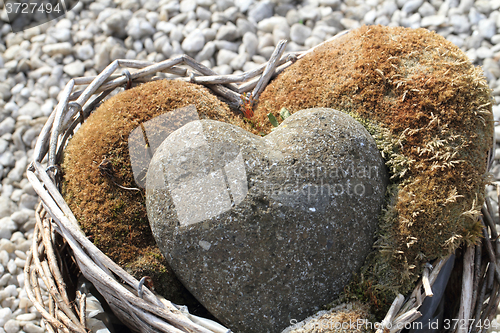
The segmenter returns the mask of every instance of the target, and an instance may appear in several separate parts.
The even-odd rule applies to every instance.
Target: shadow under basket
[[[191,316],[177,306],[155,294],[146,287],[143,280],[138,281],[99,250],[82,232],[76,219],[60,193],[60,165],[64,147],[78,125],[83,122],[105,97],[114,90],[164,78],[168,75],[176,75],[177,79],[205,85],[232,107],[236,108],[249,101],[250,96],[256,101],[270,80],[294,62],[313,50],[283,56],[287,41],[281,41],[268,62],[253,70],[239,75],[219,75],[185,55],[158,63],[129,60],[115,60],[97,76],[71,79],[64,89],[61,100],[43,128],[35,146],[34,159],[27,171],[28,179],[42,200],[37,210],[32,249],[28,254],[24,271],[26,290],[31,301],[42,316],[46,329],[50,332],[88,332],[86,313],[86,294],[79,291],[76,284],[76,277],[82,275],[93,284],[117,318],[134,332],[197,332],[204,333],[230,331],[208,320]],[[481,332],[488,328],[485,324],[486,319],[491,321],[496,312],[500,296],[500,272],[496,259],[500,252],[500,247],[491,204],[487,199],[482,211],[483,235],[482,244],[459,249],[455,255],[440,259],[425,268],[415,290],[408,296],[398,295],[384,319],[377,328],[377,332],[399,332],[411,323],[426,318],[424,311],[426,300],[432,299],[432,294],[454,293],[455,304],[445,304],[444,308],[449,318],[457,318],[450,322],[449,332]],[[440,272],[447,270],[456,290],[437,290],[446,288],[446,283],[438,288]],[[48,290],[48,298],[42,295],[40,279]],[[434,318],[436,310],[428,310],[427,318]],[[76,86],[84,86],[83,90],[73,91]],[[135,72],[131,73],[125,68],[135,68]],[[452,260],[455,264],[453,270],[449,267]],[[112,74],[121,68],[121,74]],[[443,309],[443,303],[434,307]],[[178,65],[185,65],[191,69],[182,68]]]

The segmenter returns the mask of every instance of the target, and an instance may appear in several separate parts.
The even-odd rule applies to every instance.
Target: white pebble
[[[294,42],[298,44],[302,44],[303,45],[306,39],[311,35],[312,31],[312,29],[302,24],[297,23],[293,25],[292,26],[290,30],[290,39]]]
[[[1,239],[0,240],[0,250],[4,250],[9,253],[13,253],[16,249],[15,245],[8,239],[3,238]]]
[[[0,327],[3,327],[7,321],[11,319],[12,317],[12,310],[9,308],[0,308]]]
[[[10,273],[5,273],[0,279],[0,287],[3,287],[8,284],[12,276]],[[0,314],[0,318],[2,317]],[[1,311],[0,313],[1,315]]]
[[[18,333],[20,330],[20,325],[18,321],[13,319],[11,319],[7,321],[4,326],[4,329],[6,333]]]
[[[15,258],[14,262],[18,268],[19,268],[23,269],[26,263],[26,260],[22,259],[18,257],[16,258]],[[12,275],[12,272],[11,273]]]
[[[44,333],[45,331],[44,329],[39,326],[36,325],[30,322],[25,325],[24,324],[23,330],[27,333]]]
[[[36,319],[36,314],[32,313],[26,313],[16,316],[16,320],[21,321],[32,321]]]
[[[442,25],[447,22],[447,18],[445,16],[439,15],[432,15],[430,16],[429,16],[422,18],[420,25],[423,27],[438,26]]]
[[[201,30],[197,29],[196,29],[187,36],[182,43],[182,49],[187,52],[197,52],[203,49],[203,48],[205,44],[205,38]]]
[[[17,274],[17,271],[18,267],[13,259],[10,259],[7,264],[7,268],[10,274],[15,275]]]

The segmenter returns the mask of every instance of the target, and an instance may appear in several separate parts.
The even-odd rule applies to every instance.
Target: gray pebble
[[[257,51],[258,44],[259,42],[257,37],[254,33],[250,32],[246,32],[243,36],[242,40],[248,54],[251,56],[255,55]]]
[[[5,151],[0,157],[0,164],[4,166],[5,167],[14,167],[15,165],[15,160],[14,155],[9,151]]]
[[[159,21],[156,25],[156,29],[165,33],[168,34],[176,27],[173,23],[169,22]]]
[[[478,30],[481,35],[485,38],[489,38],[493,37],[496,33],[496,24],[494,20],[490,19],[487,19],[479,21],[478,26]]]
[[[38,196],[35,196],[31,195],[24,193],[26,194],[22,194],[20,199],[19,206],[21,208],[32,209],[33,211],[36,207],[39,201],[39,200]]]
[[[225,49],[220,49],[217,55],[217,66],[226,65],[228,65],[238,54],[229,50]]]
[[[267,1],[260,1],[256,3],[249,9],[248,14],[248,18],[253,21],[257,23],[261,21],[266,18],[273,16],[274,9],[274,5],[271,2]]]
[[[447,22],[447,18],[445,16],[439,15],[432,15],[430,16],[429,16],[422,18],[421,23],[420,22],[421,27],[425,27],[425,28],[433,26],[433,27],[437,27]]]
[[[298,44],[304,44],[305,40],[311,35],[312,31],[312,29],[302,24],[297,23],[293,25],[292,26],[290,30],[290,39],[294,42]]]
[[[422,17],[424,17],[434,15],[436,14],[436,11],[434,7],[430,3],[426,2],[424,2],[418,9],[418,11]]]
[[[35,323],[29,322],[27,324],[23,326],[23,330],[27,333],[44,333],[45,331],[44,329],[39,326],[34,324]]]
[[[316,7],[312,5],[302,7],[299,11],[300,19],[304,21],[308,20],[317,21],[320,17],[320,13]]]
[[[207,42],[201,51],[197,54],[196,59],[196,60],[200,62],[206,60],[210,60],[213,56],[216,50],[216,46],[214,42],[210,41],[208,42]]]
[[[492,50],[490,48],[486,47],[478,47],[480,48],[476,49],[476,54],[479,59],[492,58],[494,54]]]
[[[234,70],[238,70],[242,69],[244,65],[248,60],[250,58],[248,54],[244,53],[243,54],[239,54],[234,57],[230,62],[229,64]]]
[[[201,30],[196,29],[186,37],[182,43],[182,49],[188,53],[195,52],[202,50],[205,44],[205,38]]]
[[[213,67],[213,70],[217,73],[223,75],[227,75],[232,73],[233,71],[231,67],[232,66],[226,65],[224,63],[224,65]]]
[[[212,14],[211,12],[203,7],[197,7],[196,10],[196,14],[198,19],[201,20],[205,21],[210,19]]]
[[[469,15],[469,20],[472,25],[476,24],[481,21],[486,19],[486,16],[483,14],[477,11],[478,10],[474,7],[472,7],[469,12],[468,17]]]
[[[79,77],[83,76],[85,69],[84,63],[79,60],[70,63],[64,66],[63,69],[65,73],[72,77]]]
[[[275,16],[268,18],[267,18],[261,21],[257,24],[258,30],[265,32],[272,33],[276,26],[277,27],[288,26],[288,22],[287,22],[286,18],[282,17]]]
[[[145,36],[154,35],[155,31],[154,27],[146,20],[141,18],[133,17],[132,17],[128,23],[126,28],[127,30],[128,35],[132,36],[134,39],[138,40]]]
[[[237,39],[239,35],[237,28],[235,25],[229,22],[225,25],[221,27],[218,31],[216,35],[216,39],[221,40],[233,41]]]
[[[13,319],[11,319],[7,321],[4,326],[4,329],[6,333],[16,333],[20,331],[20,325],[18,321]]]
[[[2,136],[7,133],[12,133],[15,127],[15,121],[13,118],[9,117],[6,117],[0,124],[0,136]]]
[[[449,23],[453,26],[454,32],[458,34],[463,33],[469,33],[471,27],[469,22],[466,16],[464,15],[454,15],[449,18]]]
[[[42,51],[50,56],[57,54],[67,55],[72,53],[72,47],[71,43],[67,42],[63,42],[65,43],[57,43],[45,45],[42,47]]]

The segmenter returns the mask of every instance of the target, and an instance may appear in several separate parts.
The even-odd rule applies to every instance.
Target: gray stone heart
[[[216,317],[233,330],[239,332],[277,332],[288,326],[292,319],[300,321],[336,298],[350,279],[353,272],[359,270],[371,249],[388,179],[384,163],[372,138],[362,125],[346,114],[332,109],[308,109],[292,114],[275,131],[264,137],[259,137],[229,124],[208,120],[194,121],[173,132],[160,146],[154,155],[147,174],[147,208],[149,221],[157,243],[179,278],[198,300]]]

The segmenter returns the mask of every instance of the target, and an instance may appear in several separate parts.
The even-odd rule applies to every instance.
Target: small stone
[[[119,44],[112,46],[109,56],[110,58],[110,62],[115,61],[113,60],[121,59],[125,58],[127,50],[121,45]]]
[[[480,12],[484,14],[488,14],[491,12],[491,8],[490,1],[488,0],[478,0],[480,1],[475,1],[474,7]]]
[[[485,19],[478,22],[478,28],[479,34],[485,38],[489,39],[495,35],[496,33],[496,24],[494,20],[490,19]]]
[[[187,36],[182,43],[182,49],[187,52],[197,52],[203,49],[203,48],[205,44],[205,38],[202,32],[198,29],[196,29]]]
[[[479,59],[492,58],[494,54],[492,50],[489,48],[485,47],[481,47],[477,49],[476,50],[476,54]]]
[[[14,244],[8,239],[4,238],[0,239],[0,250],[4,250],[8,252],[8,253],[12,253],[14,252],[16,248]],[[2,275],[1,273],[0,276]]]
[[[197,6],[196,0],[182,0],[180,3],[180,12],[185,13],[191,12],[195,10]]]
[[[0,82],[0,99],[7,101],[11,98],[12,95],[10,89],[11,91],[11,88],[9,84],[2,82]]]
[[[439,15],[433,15],[431,16],[430,16],[422,18],[421,23],[420,22],[421,27],[425,27],[425,28],[433,26],[437,27],[446,23],[447,22],[447,18],[445,16]]]
[[[309,5],[302,7],[299,11],[300,18],[304,21],[309,20],[315,21],[319,19],[320,15],[320,14],[316,6]]]
[[[23,194],[22,194],[20,199],[19,206],[20,208],[24,208],[34,210],[38,204],[39,200],[40,199],[36,196],[30,195],[25,193]]]
[[[42,52],[47,54],[50,56],[52,56],[56,54],[61,54],[64,56],[68,55],[72,53],[72,47],[71,43],[67,42],[63,42],[65,43],[59,43],[44,45],[42,48]]]
[[[243,54],[239,54],[231,60],[229,64],[233,69],[234,70],[238,70],[242,69],[244,65],[249,58],[248,54],[244,53]]]
[[[139,40],[143,37],[152,35],[156,32],[155,31],[154,27],[146,20],[142,18],[132,17],[129,21],[126,28],[128,35],[132,36],[135,40]]]
[[[371,249],[388,178],[383,161],[373,139],[363,126],[342,112],[330,109],[310,109],[296,112],[285,120],[275,131],[263,138],[251,134],[240,128],[224,123],[205,120],[192,122],[171,134],[158,148],[151,162],[147,176],[147,209],[151,227],[161,250],[180,279],[206,308],[233,331],[252,332],[280,331],[289,325],[289,318],[304,319],[321,304],[326,304],[343,290],[353,272],[360,268]],[[374,167],[376,171],[364,177],[357,172],[335,176],[335,172],[351,167]],[[360,228],[356,233],[350,232],[354,220]],[[340,151],[357,151],[353,154],[340,155]],[[353,159],[338,156],[358,156]],[[336,145],[326,144],[335,139]],[[247,309],[260,309],[253,313]]]
[[[257,51],[258,43],[258,39],[256,35],[254,33],[250,32],[246,32],[243,36],[242,41],[247,53],[251,56],[255,55]]]
[[[267,18],[259,22],[257,26],[259,31],[269,32],[273,32],[276,26],[277,27],[288,26],[288,22],[287,22],[286,18],[282,17],[274,16],[273,17]]]
[[[15,127],[15,121],[13,118],[9,117],[7,117],[1,122],[0,123],[0,136],[2,136],[7,133],[12,133]]]
[[[31,118],[36,118],[40,116],[41,116],[41,112],[39,104],[33,101],[28,101],[26,104],[19,109],[19,115],[27,115],[33,117]]]
[[[7,321],[9,321],[12,317],[12,310],[9,308],[0,308],[0,327],[3,327]]]
[[[274,5],[271,2],[267,1],[261,1],[256,3],[249,9],[248,14],[248,18],[252,20],[256,23],[260,22],[261,21],[266,18],[273,16],[274,9]]]
[[[218,40],[222,40],[233,41],[239,37],[238,31],[235,25],[231,23],[229,23],[225,25],[221,27],[220,27],[216,35],[216,39]]]
[[[14,261],[13,259],[10,259],[7,264],[7,268],[10,274],[15,275],[17,272],[18,267]],[[2,230],[6,230],[4,229],[0,229],[0,234],[2,234]],[[8,286],[6,289],[7,290]]]
[[[449,22],[453,27],[454,31],[456,34],[465,33],[469,33],[471,27],[469,21],[465,15],[453,15],[449,18]]]
[[[65,28],[54,28],[50,33],[51,36],[55,38],[58,42],[66,42],[70,41],[71,37],[71,32],[69,29]]]
[[[407,14],[415,12],[423,3],[423,0],[408,0],[403,6],[401,10]]]
[[[297,23],[293,25],[292,26],[290,30],[290,39],[294,42],[298,44],[302,44],[303,45],[306,39],[310,36],[311,36],[312,30],[311,28],[302,24]]]
[[[13,319],[11,319],[7,321],[4,326],[4,329],[6,333],[18,333],[20,330],[20,326],[18,321]]]
[[[328,6],[336,8],[341,4],[341,1],[339,0],[320,0],[318,1],[319,5],[324,6]]]
[[[340,21],[340,22],[345,29],[355,29],[359,27],[360,27],[360,25],[359,21],[347,18],[342,18]]]
[[[224,65],[228,65],[238,54],[229,50],[225,49],[220,49],[217,56],[217,65],[219,66]]]
[[[196,60],[200,62],[206,60],[210,60],[213,56],[216,50],[216,47],[214,42],[210,41],[208,42],[207,42],[201,51],[197,54],[196,59]]]
[[[170,22],[160,21],[159,21],[156,26],[157,31],[161,31],[167,34],[169,34],[176,26]]]
[[[39,326],[36,325],[31,322],[28,322],[27,324],[23,326],[23,330],[27,333],[44,333],[45,331],[44,329]],[[105,331],[101,332],[104,333],[104,332]]]
[[[63,69],[65,73],[72,77],[79,77],[83,76],[85,69],[84,63],[79,60],[77,60],[73,62],[64,66]]]
[[[86,43],[84,44],[79,46],[75,48],[75,54],[76,58],[81,60],[84,61],[90,59],[94,57],[94,50],[91,44],[90,43]]]
[[[422,17],[424,17],[434,15],[436,14],[436,11],[433,5],[428,2],[424,2],[418,9],[418,11]]]
[[[110,53],[112,46],[107,43],[102,43],[98,49],[96,49],[96,53],[94,58],[95,66],[96,70],[100,72],[101,71],[110,64]]]
[[[0,218],[9,217],[12,213],[12,212],[16,210],[15,204],[9,199],[2,196],[0,196]],[[7,152],[1,155],[0,158],[1,160],[3,157]]]
[[[486,19],[486,16],[477,11],[475,7],[472,7],[470,10],[468,15],[470,23],[473,25],[476,24],[481,21]]]

